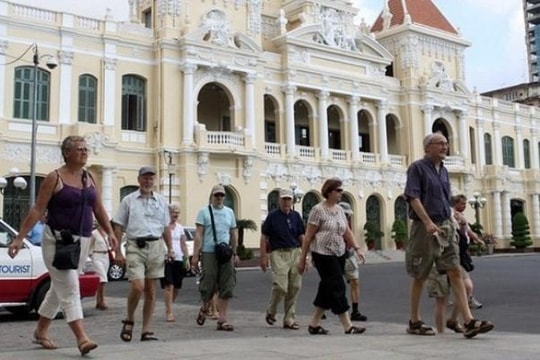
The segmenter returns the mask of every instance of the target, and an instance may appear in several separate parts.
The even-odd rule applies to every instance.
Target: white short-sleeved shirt
[[[178,223],[176,223],[174,229],[171,229],[172,245],[173,250],[175,255],[175,260],[178,261],[182,261],[184,256],[181,245],[181,239],[183,235],[184,237],[184,229],[182,225]]]

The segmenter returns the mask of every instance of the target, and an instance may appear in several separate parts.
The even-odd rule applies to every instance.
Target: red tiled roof
[[[419,24],[434,28],[443,31],[458,34],[457,31],[445,17],[431,0],[389,0],[388,5],[390,13],[393,15],[391,21],[391,27],[394,26],[403,24],[405,12],[403,5],[404,2],[413,24]],[[383,30],[383,24],[382,11],[371,28],[371,32],[378,32]]]

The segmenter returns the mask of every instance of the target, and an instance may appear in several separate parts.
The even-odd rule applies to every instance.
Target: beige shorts
[[[450,296],[450,286],[448,277],[446,273],[440,274],[435,267],[433,267],[426,281],[426,289],[429,297],[437,298],[446,297]]]
[[[413,278],[422,279],[427,279],[434,264],[439,271],[448,271],[459,267],[459,250],[455,233],[455,228],[449,236],[452,239],[446,247],[441,248],[435,239],[426,232],[424,224],[419,221],[413,221],[411,225],[410,240],[407,244],[405,260],[407,273]],[[449,222],[444,223],[451,226]]]
[[[164,277],[164,271],[166,250],[162,239],[145,243],[145,247],[139,248],[136,241],[129,238],[126,243],[126,255],[127,269],[126,273],[129,280],[138,279],[155,279]]]
[[[345,259],[344,274],[345,278],[347,281],[354,280],[358,280],[359,278],[359,274],[360,262],[357,255],[356,254],[352,254],[352,255]]]

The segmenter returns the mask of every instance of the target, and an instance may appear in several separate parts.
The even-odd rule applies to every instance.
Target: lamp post
[[[24,190],[27,186],[27,182],[23,177],[17,176],[19,174],[19,170],[16,168],[12,168],[10,171],[11,178],[13,178],[14,195],[11,201],[11,214],[13,215],[11,221],[12,225],[14,225],[13,223],[16,219],[17,225],[17,229],[20,223],[20,216],[21,214],[19,201],[20,191]],[[3,194],[8,185],[8,179],[0,176],[0,193]],[[18,205],[17,213],[15,217],[15,205]]]
[[[297,184],[293,182],[292,184],[291,182],[290,188],[293,194],[293,210],[295,210],[295,204],[300,202],[304,195],[304,192],[300,189],[299,188]]]
[[[475,210],[475,220],[477,225],[480,225],[480,214],[479,210],[483,208],[485,205],[487,201],[487,199],[483,197],[480,196],[482,195],[478,192],[473,193],[473,198],[469,199],[468,202],[471,207]]]

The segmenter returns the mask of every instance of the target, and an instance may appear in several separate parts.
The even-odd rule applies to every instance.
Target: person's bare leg
[[[156,287],[155,283],[155,279],[145,279],[144,282],[145,285],[144,290],[143,318],[142,329],[142,333],[149,332],[150,330],[150,326],[151,320],[153,313],[155,301],[155,291]]]
[[[338,315],[338,316],[342,324],[344,331],[345,331],[349,330],[352,326],[352,325],[348,311],[345,312]]]
[[[315,307],[314,310],[310,323],[310,326],[313,327],[317,327],[320,325],[320,321],[323,314],[324,314],[325,310],[319,307]]]
[[[454,294],[455,306],[461,314],[465,324],[474,318],[473,317],[469,307],[466,292],[461,273],[459,268],[448,270],[447,272],[452,288]]]
[[[174,299],[173,301],[174,296],[173,291],[173,285],[166,285],[164,288],[164,297],[166,316],[167,321],[174,321],[174,318],[172,306]]]
[[[411,284],[410,295],[410,321],[415,322],[421,320],[420,311],[420,299],[423,289],[425,279],[418,279],[414,278]]]
[[[434,315],[436,328],[438,333],[444,333],[447,301],[447,297],[437,297],[435,301],[435,306]]]
[[[218,317],[218,322],[220,323],[227,322],[228,310],[228,305],[229,299],[223,299],[218,297],[217,300],[217,308],[219,312]]]
[[[84,320],[80,319],[68,323],[69,326],[76,338],[77,344],[79,345],[87,341],[90,341],[84,329],[83,321]]]
[[[131,284],[127,300],[127,313],[126,320],[130,321],[134,321],[134,315],[136,310],[142,294],[144,290],[144,280],[140,279],[131,279]]]

